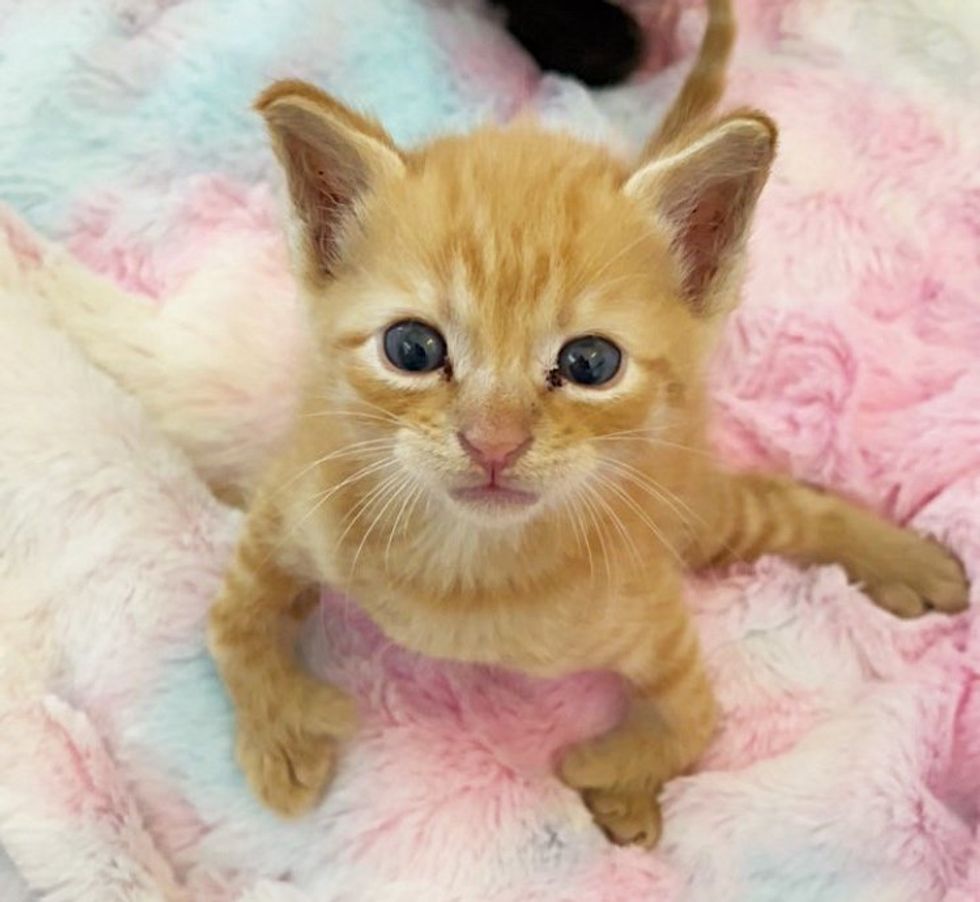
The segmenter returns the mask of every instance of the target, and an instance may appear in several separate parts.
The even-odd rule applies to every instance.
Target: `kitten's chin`
[[[497,484],[452,489],[449,494],[455,506],[469,521],[488,526],[506,526],[528,519],[539,506],[541,497],[534,493]]]

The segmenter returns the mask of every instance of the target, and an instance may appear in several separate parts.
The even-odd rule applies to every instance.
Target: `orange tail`
[[[707,0],[708,20],[696,60],[684,83],[680,92],[658,129],[645,146],[644,156],[651,156],[681,136],[692,124],[711,112],[719,101],[725,88],[727,68],[737,29],[731,0]]]

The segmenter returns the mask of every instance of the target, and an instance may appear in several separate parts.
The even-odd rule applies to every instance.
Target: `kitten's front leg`
[[[673,597],[654,606],[647,601],[644,607],[649,613],[638,632],[617,654],[612,666],[627,678],[633,690],[625,720],[610,732],[572,747],[565,752],[558,768],[565,784],[579,790],[598,824],[615,843],[653,846],[662,832],[658,795],[663,783],[687,770],[701,755],[713,733],[716,716],[715,699],[701,660],[697,633],[685,609],[678,589]]]
[[[251,513],[220,594],[210,613],[209,647],[232,700],[236,716],[236,756],[254,793],[268,806],[287,817],[301,814],[317,802],[335,767],[337,739],[350,735],[356,725],[353,701],[338,688],[317,681],[303,671],[295,657],[289,627],[303,586],[277,563],[271,552],[278,538],[267,516]]]
[[[884,519],[838,497],[782,477],[751,474],[718,474],[716,485],[704,503],[704,528],[695,566],[753,559],[765,553],[775,553],[806,563],[839,563],[879,606],[901,617],[916,617],[932,609],[953,614],[967,608],[969,586],[960,562],[937,542],[891,524]]]

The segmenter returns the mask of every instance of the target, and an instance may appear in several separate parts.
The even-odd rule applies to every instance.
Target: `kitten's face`
[[[686,425],[685,394],[698,344],[697,321],[678,298],[678,278],[664,242],[658,240],[638,205],[621,191],[626,174],[602,153],[529,131],[489,131],[432,145],[396,183],[382,187],[364,218],[361,233],[345,250],[349,262],[314,302],[323,312],[322,339],[348,410],[352,442],[388,437],[378,454],[391,455],[397,466],[379,471],[404,501],[411,491],[476,524],[499,528],[561,510],[564,504],[602,505],[608,484],[621,482],[632,455],[656,450],[651,440],[682,442]]]
[[[338,454],[363,455],[367,463],[347,480],[376,519],[397,519],[421,499],[450,511],[457,520],[497,528],[552,515],[574,500],[594,519],[629,501],[621,487],[637,477],[630,456],[655,469],[666,449],[683,444],[699,414],[699,370],[713,317],[733,296],[744,233],[775,150],[775,127],[762,115],[744,111],[695,130],[630,171],[598,148],[529,128],[488,129],[463,138],[442,139],[417,152],[401,152],[382,129],[305,83],[285,82],[272,86],[259,101],[287,179],[295,217],[298,272],[312,305],[324,367],[319,392],[345,420],[347,444]]]

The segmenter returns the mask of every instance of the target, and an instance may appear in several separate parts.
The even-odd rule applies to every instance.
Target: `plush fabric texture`
[[[273,76],[306,76],[378,116],[401,142],[533,110],[547,122],[629,148],[650,129],[677,87],[703,22],[699,5],[637,4],[651,33],[649,63],[634,83],[600,95],[540,74],[477,0],[2,0],[0,4],[0,196],[8,205],[0,232],[0,891],[6,900],[248,900],[252,902],[630,902],[640,900],[970,902],[980,897],[980,589],[963,617],[900,622],[873,608],[835,567],[802,571],[776,559],[690,580],[689,593],[724,710],[723,728],[699,771],[667,786],[665,839],[654,853],[610,847],[549,769],[557,748],[614,721],[620,699],[615,681],[594,673],[548,684],[489,669],[424,660],[385,641],[350,601],[328,596],[307,627],[310,665],[356,692],[366,722],[324,804],[307,819],[283,823],[253,802],[232,760],[232,715],[203,646],[203,621],[241,517],[218,503],[140,408],[45,323],[43,299],[54,292],[112,291],[92,270],[133,294],[132,305],[202,302],[199,335],[216,349],[197,396],[265,442],[263,424],[282,423],[295,311],[279,229],[271,157],[249,99]],[[718,447],[734,463],[773,466],[853,494],[949,543],[980,578],[980,73],[980,6],[954,0],[740,0],[741,33],[729,102],[762,106],[782,125],[782,152],[759,210],[744,301],[718,349]],[[238,368],[258,359],[270,377],[234,391]]]

